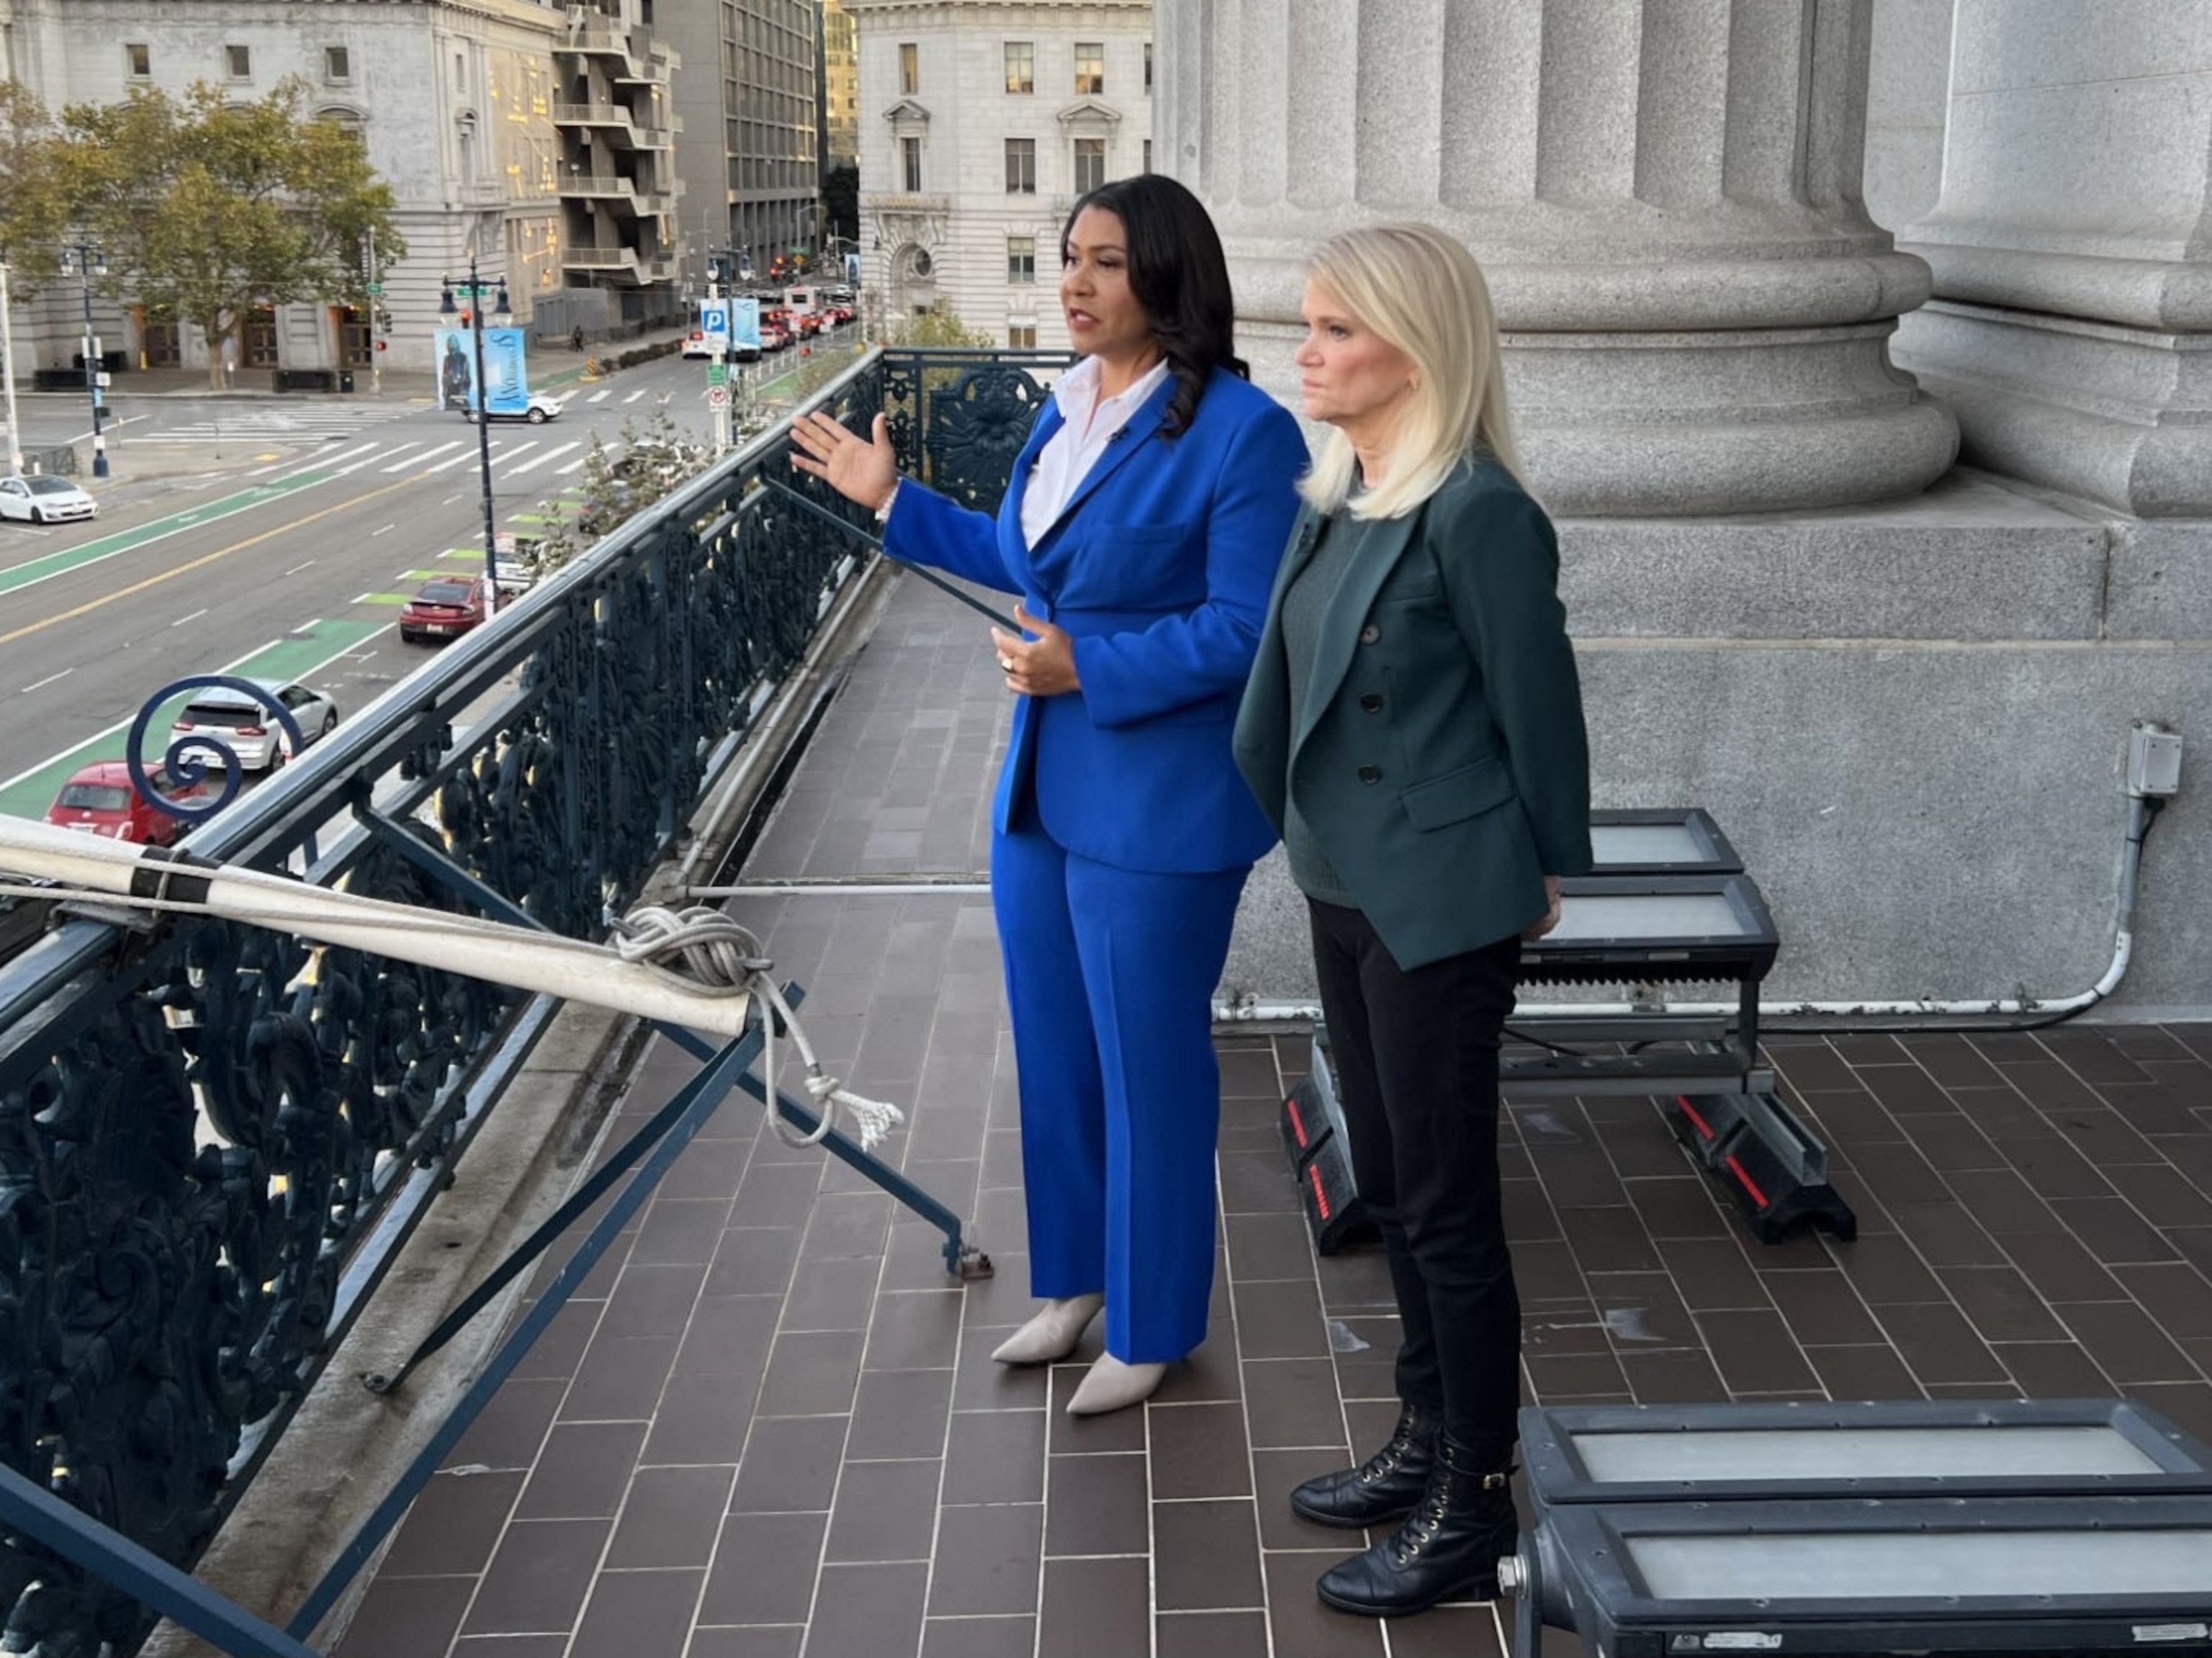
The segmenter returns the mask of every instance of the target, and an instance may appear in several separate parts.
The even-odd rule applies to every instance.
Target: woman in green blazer
[[[1557,924],[1559,878],[1590,867],[1587,749],[1575,664],[1556,590],[1558,556],[1550,520],[1517,483],[1492,312],[1480,270],[1466,248],[1425,225],[1377,225],[1340,234],[1310,261],[1299,365],[1305,414],[1335,428],[1302,489],[1308,504],[1277,580],[1234,738],[1239,769],[1285,839],[1292,874],[1310,902],[1318,981],[1360,1191],[1379,1221],[1404,1331],[1396,1370],[1401,1418],[1389,1443],[1358,1467],[1305,1481],[1291,1497],[1304,1517],[1350,1528],[1400,1522],[1390,1536],[1322,1576],[1321,1599],[1346,1611],[1399,1616],[1448,1600],[1495,1596],[1497,1561],[1514,1548],[1518,1525],[1509,1485],[1518,1400],[1519,1309],[1499,1203],[1498,1042],[1513,1001],[1522,943]]]

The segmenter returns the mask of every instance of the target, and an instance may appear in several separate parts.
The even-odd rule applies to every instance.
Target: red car
[[[45,816],[48,823],[126,841],[165,846],[174,843],[186,826],[179,818],[144,800],[134,789],[126,762],[111,761],[90,764],[80,769],[66,782]],[[175,784],[163,766],[148,768],[148,781],[164,799],[173,801],[199,801],[209,795],[204,783]]]
[[[489,583],[485,577],[439,576],[424,582],[399,613],[398,628],[402,641],[410,643],[459,636],[485,621],[485,596]],[[502,607],[521,597],[521,589],[511,589],[502,582],[497,600]]]

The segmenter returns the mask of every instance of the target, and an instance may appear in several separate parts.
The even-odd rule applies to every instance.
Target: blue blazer
[[[1073,853],[1121,868],[1155,872],[1206,872],[1249,865],[1277,838],[1234,765],[1230,739],[1279,562],[1299,506],[1293,487],[1309,457],[1293,418],[1267,395],[1229,373],[1215,371],[1188,429],[1170,439],[1159,429],[1176,384],[1166,379],[1113,440],[1033,550],[1024,544],[1020,507],[1040,451],[1065,422],[1049,399],[1031,431],[995,520],[908,482],[902,486],[884,532],[888,552],[1023,598],[1026,610],[1071,635],[1080,689],[1058,696],[1019,699],[994,805],[994,824],[1005,833],[1031,804],[1046,834]]]

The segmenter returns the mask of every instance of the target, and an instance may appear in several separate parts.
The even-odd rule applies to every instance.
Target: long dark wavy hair
[[[1068,216],[1060,240],[1063,263],[1067,259],[1067,232],[1085,210],[1094,208],[1115,215],[1123,226],[1130,288],[1146,315],[1176,385],[1162,427],[1170,438],[1188,428],[1212,371],[1219,367],[1249,379],[1248,367],[1233,354],[1234,303],[1227,265],[1218,233],[1201,203],[1185,186],[1163,174],[1142,174],[1107,182],[1082,197]]]

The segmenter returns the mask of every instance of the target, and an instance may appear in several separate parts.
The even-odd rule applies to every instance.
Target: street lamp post
[[[456,285],[450,277],[441,278],[441,314],[451,317],[458,312],[457,295],[465,294],[470,301],[468,315],[473,337],[475,372],[475,423],[477,428],[487,586],[484,608],[487,622],[495,614],[498,600],[495,515],[489,436],[489,393],[483,342],[483,299],[489,284],[479,280],[477,257],[473,252],[470,255],[466,282]],[[504,278],[497,285],[496,305],[499,314],[506,317],[511,307]]]
[[[4,258],[0,258],[0,381],[4,381],[5,414],[9,429],[9,469],[10,475],[21,477],[25,470],[16,402],[9,286],[10,267]]]
[[[109,476],[110,471],[105,450],[102,403],[99,381],[100,366],[99,343],[93,333],[92,282],[94,276],[106,276],[109,269],[101,251],[95,245],[82,243],[64,248],[62,258],[63,272],[82,276],[83,328],[82,351],[87,387],[91,406],[94,477],[102,479]]]

